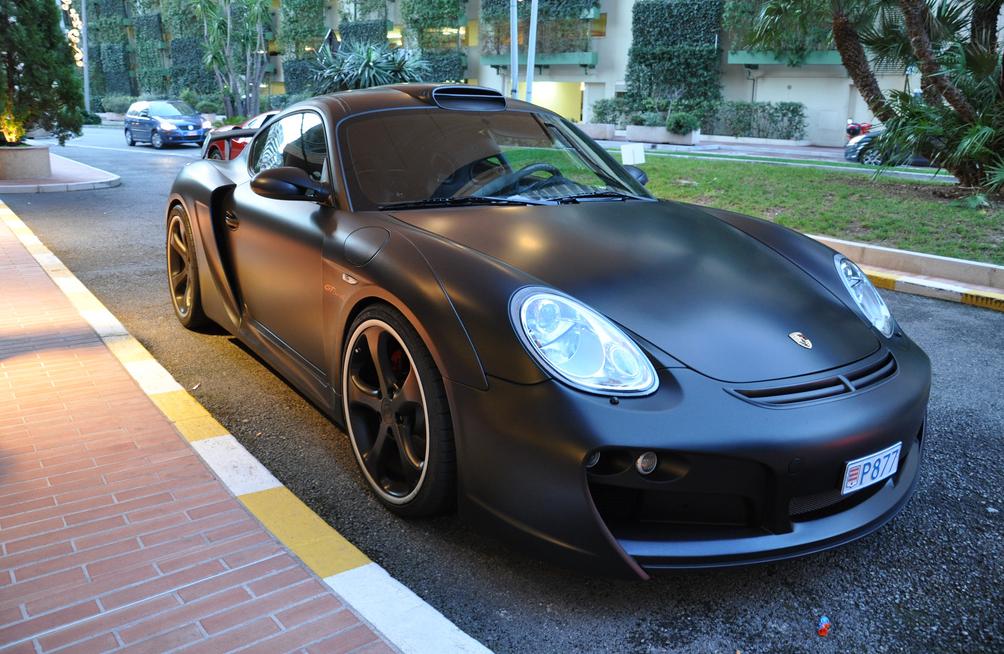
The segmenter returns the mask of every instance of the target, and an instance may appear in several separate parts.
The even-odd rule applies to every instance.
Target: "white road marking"
[[[238,496],[283,486],[266,468],[230,435],[226,435],[192,441],[191,445],[234,495]]]
[[[446,652],[490,654],[490,650],[461,630],[443,615],[390,575],[377,563],[371,563],[325,578],[325,582],[405,654],[439,654]]]
[[[110,151],[132,153],[148,154],[193,159],[200,159],[201,157],[196,154],[184,154],[180,152],[167,152],[150,148],[134,147],[116,147],[76,144],[76,143],[67,142],[64,147],[70,147]]]

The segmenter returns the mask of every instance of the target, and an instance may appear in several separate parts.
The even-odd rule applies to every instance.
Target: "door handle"
[[[236,230],[239,226],[239,219],[234,213],[230,211],[226,211],[224,221],[227,227],[231,230]]]

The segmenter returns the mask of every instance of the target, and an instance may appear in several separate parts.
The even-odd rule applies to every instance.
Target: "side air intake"
[[[432,98],[436,105],[444,109],[475,111],[501,111],[506,109],[506,97],[494,89],[472,86],[457,86],[439,86],[432,90]]]

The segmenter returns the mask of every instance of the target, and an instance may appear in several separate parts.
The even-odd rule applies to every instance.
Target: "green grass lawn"
[[[804,232],[947,256],[1004,264],[1004,205],[998,204],[989,209],[969,208],[953,186],[938,183],[880,177],[876,179],[855,173],[713,160],[650,156],[642,167],[650,177],[648,188],[655,196],[731,210],[771,220]]]

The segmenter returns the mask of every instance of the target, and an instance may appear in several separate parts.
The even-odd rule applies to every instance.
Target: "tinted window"
[[[131,116],[138,116],[143,109],[147,107],[147,102],[138,102],[133,104],[128,108],[127,114]]]
[[[158,101],[150,103],[150,115],[166,117],[169,116],[191,116],[197,113],[194,108],[186,103],[179,101]]]
[[[270,125],[255,137],[249,157],[249,167],[252,173],[257,173],[263,170],[285,166],[300,167],[317,180],[322,180],[326,153],[326,143],[321,117],[311,112],[305,112],[287,116]]]
[[[341,153],[354,209],[373,209],[385,204],[469,197],[516,197],[536,200],[608,192],[647,197],[647,192],[618,164],[594,144],[582,138],[554,116],[518,111],[488,112],[432,109],[376,112],[354,117],[344,122],[339,137]]]

